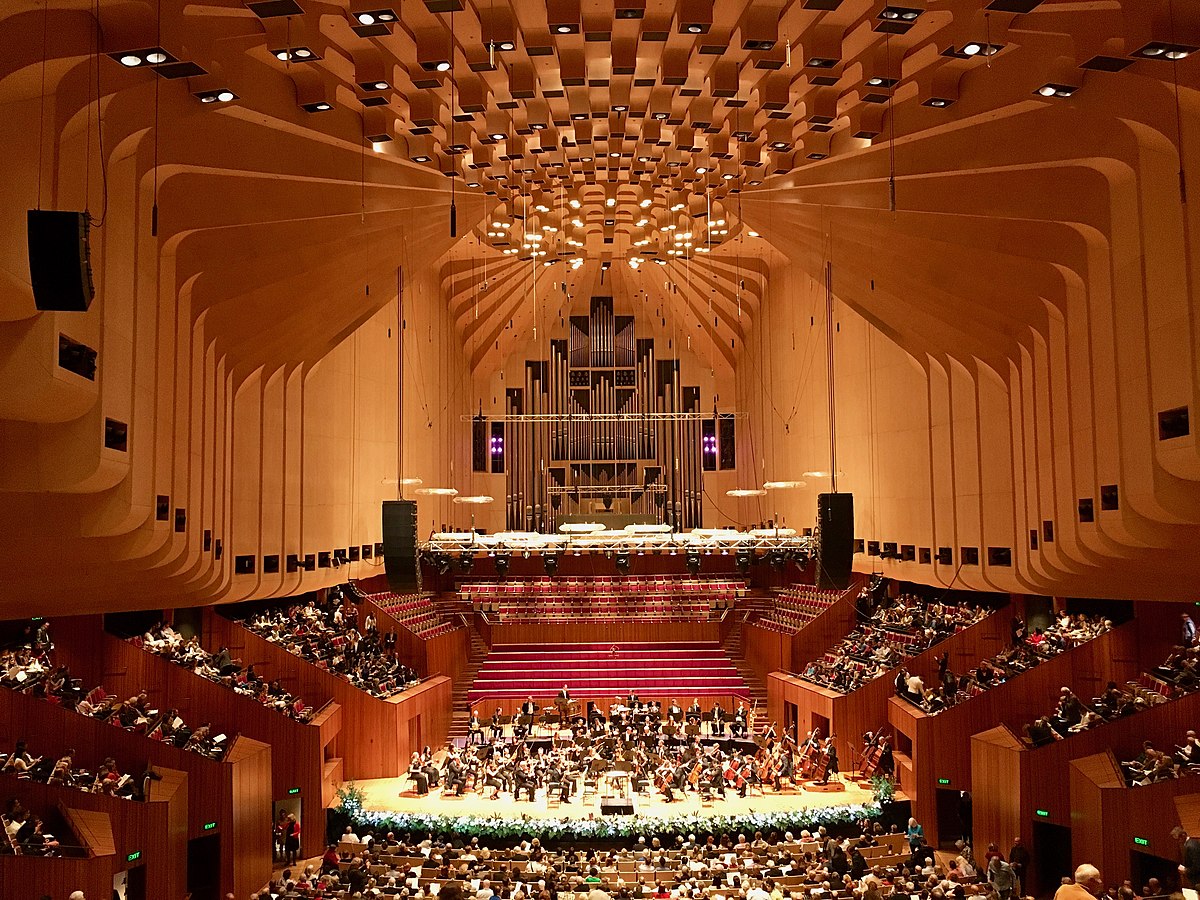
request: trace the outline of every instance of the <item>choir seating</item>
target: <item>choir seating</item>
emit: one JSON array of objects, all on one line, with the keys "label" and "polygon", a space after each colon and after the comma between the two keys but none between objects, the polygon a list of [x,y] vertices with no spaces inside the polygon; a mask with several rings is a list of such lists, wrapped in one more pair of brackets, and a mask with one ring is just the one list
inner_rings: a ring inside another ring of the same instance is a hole
[{"label": "choir seating", "polygon": [[425,641],[453,631],[461,626],[441,613],[432,601],[433,595],[428,593],[414,593],[401,595],[388,590],[376,592],[365,592],[351,582],[351,589],[362,598],[369,600],[391,616],[399,624]]},{"label": "choir seating", "polygon": [[459,594],[492,622],[499,625],[541,622],[605,621],[633,618],[656,622],[679,622],[714,621],[747,590],[744,582],[726,579],[702,579],[665,576],[641,576],[622,578],[599,576],[592,578],[534,579],[471,582],[461,586]]},{"label": "choir seating", "polygon": [[609,699],[635,691],[646,700],[651,696],[676,696],[685,707],[694,695],[749,695],[748,687],[718,643],[680,641],[652,643],[495,644],[477,675],[469,694],[470,703],[505,698],[552,698],[564,683],[569,685],[573,697],[583,699]]},{"label": "choir seating", "polygon": [[829,609],[841,596],[842,592],[834,590],[821,590],[811,586],[797,585],[777,592],[774,597],[774,605],[754,620],[755,625],[784,634],[795,634],[822,613]]}]

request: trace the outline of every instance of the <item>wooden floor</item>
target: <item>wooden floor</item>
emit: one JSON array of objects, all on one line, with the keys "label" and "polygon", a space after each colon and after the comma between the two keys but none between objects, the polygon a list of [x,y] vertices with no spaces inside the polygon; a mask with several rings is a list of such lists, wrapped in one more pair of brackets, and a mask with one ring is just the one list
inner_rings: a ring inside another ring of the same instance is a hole
[{"label": "wooden floor", "polygon": [[[510,794],[501,794],[499,800],[492,800],[470,791],[461,797],[443,796],[438,788],[423,796],[413,795],[406,778],[397,777],[359,781],[355,784],[364,791],[364,807],[372,811],[445,815],[499,815],[517,818],[529,815],[583,819],[600,814],[600,792],[583,803],[578,796],[569,804],[548,805],[543,791],[539,791],[533,804],[527,801],[514,802]],[[639,815],[662,816],[689,813],[729,815],[753,812],[790,811],[870,803],[872,798],[870,790],[862,788],[850,781],[844,781],[841,790],[785,790],[779,794],[768,788],[762,795],[756,792],[743,799],[734,791],[726,791],[726,801],[716,798],[706,806],[694,791],[668,805],[659,793],[645,793],[634,797],[634,812]]]}]

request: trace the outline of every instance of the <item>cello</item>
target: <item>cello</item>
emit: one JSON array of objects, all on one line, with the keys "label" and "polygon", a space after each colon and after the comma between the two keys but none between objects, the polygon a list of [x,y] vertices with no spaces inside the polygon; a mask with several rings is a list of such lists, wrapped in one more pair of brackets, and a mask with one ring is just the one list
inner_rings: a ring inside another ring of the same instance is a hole
[{"label": "cello", "polygon": [[871,778],[878,770],[879,763],[883,753],[883,742],[887,740],[883,733],[884,725],[879,728],[874,734],[868,734],[864,746],[863,754],[860,764],[860,777],[865,778]]}]

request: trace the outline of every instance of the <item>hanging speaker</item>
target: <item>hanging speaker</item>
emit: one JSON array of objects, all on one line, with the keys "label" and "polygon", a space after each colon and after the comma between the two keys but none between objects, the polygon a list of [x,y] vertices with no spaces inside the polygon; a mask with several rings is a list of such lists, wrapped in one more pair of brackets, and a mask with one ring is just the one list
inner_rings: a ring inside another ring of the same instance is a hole
[{"label": "hanging speaker", "polygon": [[397,593],[408,593],[419,589],[417,534],[417,503],[412,500],[382,501],[382,530],[385,570],[390,589]]},{"label": "hanging speaker", "polygon": [[849,493],[820,493],[818,497],[818,522],[817,567],[818,587],[825,589],[844,589],[849,586],[852,572],[853,548],[853,495]]},{"label": "hanging speaker", "polygon": [[28,253],[32,286],[36,306],[39,311],[87,311],[94,296],[89,247],[89,222],[85,212],[40,210],[29,210],[27,216]]}]

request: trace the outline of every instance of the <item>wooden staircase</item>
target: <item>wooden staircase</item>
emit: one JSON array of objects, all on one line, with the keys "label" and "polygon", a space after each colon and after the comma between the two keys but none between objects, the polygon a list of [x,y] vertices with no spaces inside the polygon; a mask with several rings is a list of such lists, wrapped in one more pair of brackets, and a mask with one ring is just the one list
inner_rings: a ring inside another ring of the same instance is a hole
[{"label": "wooden staircase", "polygon": [[466,623],[470,644],[468,659],[454,685],[452,697],[452,716],[448,737],[453,740],[467,738],[470,718],[470,710],[468,702],[468,695],[480,668],[486,659],[489,651],[488,646],[476,628],[469,614],[463,614],[463,619]]},{"label": "wooden staircase", "polygon": [[731,610],[729,614],[733,619],[733,623],[722,642],[722,648],[725,652],[750,690],[751,701],[756,701],[759,714],[765,714],[767,707],[767,692],[765,684],[745,658],[743,626],[758,610],[770,605],[770,597],[751,595],[740,601],[735,609]]}]

